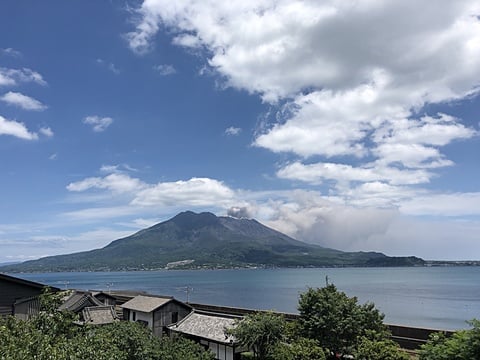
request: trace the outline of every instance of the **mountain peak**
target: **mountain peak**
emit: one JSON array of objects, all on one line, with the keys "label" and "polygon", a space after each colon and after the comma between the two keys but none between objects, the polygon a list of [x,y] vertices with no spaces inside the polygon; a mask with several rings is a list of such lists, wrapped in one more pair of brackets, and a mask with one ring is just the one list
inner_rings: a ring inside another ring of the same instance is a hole
[{"label": "mountain peak", "polygon": [[178,214],[169,221],[174,223],[185,230],[189,230],[201,228],[218,224],[219,220],[217,216],[212,213],[208,212],[196,213],[192,211],[186,211]]},{"label": "mountain peak", "polygon": [[220,217],[208,212],[197,213],[190,211],[185,211],[166,221],[140,231],[132,235],[112,242],[104,248],[75,254],[54,256],[1,268],[6,271],[69,271],[161,269],[172,263],[198,268],[252,266],[356,266],[421,265],[423,260],[414,258],[390,258],[382,254],[368,253],[348,253],[301,242],[266,226],[255,220]]}]

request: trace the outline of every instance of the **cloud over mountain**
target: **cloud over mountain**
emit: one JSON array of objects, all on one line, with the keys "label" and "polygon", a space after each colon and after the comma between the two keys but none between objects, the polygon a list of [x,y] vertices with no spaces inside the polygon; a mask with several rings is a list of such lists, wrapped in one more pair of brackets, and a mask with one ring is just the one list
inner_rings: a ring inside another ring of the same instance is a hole
[{"label": "cloud over mountain", "polygon": [[[186,1],[176,5],[162,0],[144,1],[137,11],[140,17],[135,30],[127,35],[132,51],[142,54],[150,50],[158,32],[164,29],[173,33],[173,43],[188,48],[205,48],[209,66],[222,76],[226,85],[259,94],[263,100],[279,107],[270,125],[254,139],[254,145],[276,152],[293,153],[301,158],[294,164],[286,164],[278,173],[280,177],[316,183],[326,179],[339,183],[349,181],[395,185],[427,183],[435,176],[434,169],[455,165],[440,150],[453,141],[474,137],[478,132],[448,114],[421,115],[416,112],[426,105],[463,99],[477,94],[480,75],[480,23],[478,19],[479,5],[472,1],[431,1],[419,10],[417,1],[370,2],[302,1],[252,1],[219,4],[213,1]],[[319,157],[333,159],[331,164],[306,159]],[[344,157],[354,157],[356,164],[344,163]]]}]

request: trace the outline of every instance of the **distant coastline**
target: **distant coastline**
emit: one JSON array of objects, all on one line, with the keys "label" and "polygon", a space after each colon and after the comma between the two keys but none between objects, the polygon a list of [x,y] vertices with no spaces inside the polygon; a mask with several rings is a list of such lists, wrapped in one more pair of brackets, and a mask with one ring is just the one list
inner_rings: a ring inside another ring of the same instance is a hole
[{"label": "distant coastline", "polygon": [[480,260],[458,261],[428,260],[423,264],[391,266],[385,265],[342,265],[306,266],[279,266],[262,264],[240,265],[229,266],[224,264],[208,265],[196,265],[192,262],[179,261],[176,265],[168,264],[164,267],[135,267],[113,268],[103,267],[68,269],[51,269],[29,271],[15,270],[8,269],[8,271],[2,271],[1,266],[8,264],[0,264],[0,272],[15,274],[58,273],[97,272],[117,272],[168,271],[179,271],[183,270],[188,271],[216,270],[269,269],[339,269],[343,268],[347,269],[362,268],[401,268],[434,267],[476,267],[480,266]]},{"label": "distant coastline", "polygon": [[424,266],[480,266],[480,260],[460,260],[456,261],[440,260],[425,260],[425,262]]}]

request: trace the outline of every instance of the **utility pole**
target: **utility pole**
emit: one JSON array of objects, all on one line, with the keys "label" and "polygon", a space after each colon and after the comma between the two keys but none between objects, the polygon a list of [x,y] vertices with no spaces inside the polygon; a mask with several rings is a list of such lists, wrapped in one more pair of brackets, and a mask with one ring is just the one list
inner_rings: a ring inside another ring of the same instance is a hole
[{"label": "utility pole", "polygon": [[190,291],[191,291],[194,289],[188,286],[185,287],[186,297],[186,303],[190,302],[189,301],[189,297]]},{"label": "utility pole", "polygon": [[114,283],[110,282],[106,284],[107,288],[108,294],[111,294],[111,287],[114,285],[112,284]]}]

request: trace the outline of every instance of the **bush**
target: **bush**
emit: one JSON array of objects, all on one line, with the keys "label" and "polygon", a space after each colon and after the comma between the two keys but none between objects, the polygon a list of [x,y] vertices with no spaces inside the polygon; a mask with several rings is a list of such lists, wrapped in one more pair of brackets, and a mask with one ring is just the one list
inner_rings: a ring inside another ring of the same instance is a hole
[{"label": "bush", "polygon": [[397,343],[387,339],[381,340],[373,340],[366,338],[362,338],[357,348],[354,353],[354,358],[358,360],[409,360],[409,356],[404,352],[400,348]]},{"label": "bush", "polygon": [[278,345],[272,353],[271,358],[277,360],[325,360],[326,358],[325,354],[323,350],[319,345],[318,342],[312,339],[300,338],[289,344],[283,343]]},{"label": "bush", "polygon": [[462,330],[455,332],[449,339],[442,333],[437,333],[431,334],[428,342],[422,346],[419,355],[419,360],[461,360],[480,359],[480,321],[475,319],[468,322],[472,327],[472,329],[466,330]]}]

